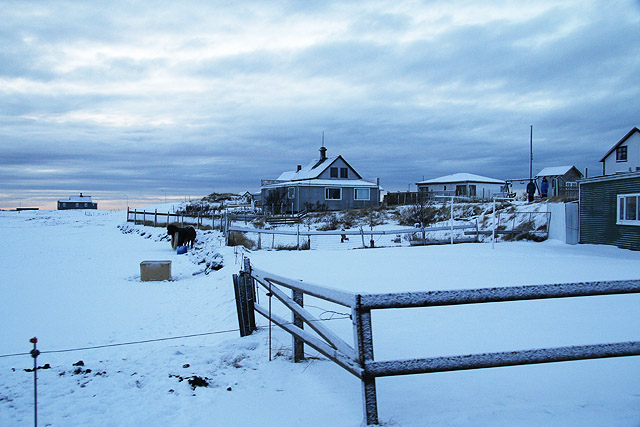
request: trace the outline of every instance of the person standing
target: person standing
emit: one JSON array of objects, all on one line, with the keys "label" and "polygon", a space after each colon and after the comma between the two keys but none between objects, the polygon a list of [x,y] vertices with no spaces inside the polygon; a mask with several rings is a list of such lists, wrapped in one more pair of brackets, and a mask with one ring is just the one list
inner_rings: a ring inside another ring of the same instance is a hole
[{"label": "person standing", "polygon": [[528,196],[528,200],[529,202],[533,202],[536,189],[536,186],[533,180],[530,180],[526,187],[526,192]]},{"label": "person standing", "polygon": [[543,177],[540,188],[541,198],[546,198],[548,193],[548,187],[549,185],[547,180],[546,177]]}]

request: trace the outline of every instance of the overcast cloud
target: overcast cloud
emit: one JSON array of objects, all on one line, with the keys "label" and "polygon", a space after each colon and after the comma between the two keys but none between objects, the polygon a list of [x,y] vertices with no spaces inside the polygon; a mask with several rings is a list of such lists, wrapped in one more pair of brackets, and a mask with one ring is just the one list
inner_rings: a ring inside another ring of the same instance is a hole
[{"label": "overcast cloud", "polygon": [[424,1],[345,1],[308,3],[303,1],[183,2],[49,2],[1,0],[0,55],[0,207],[35,206],[54,208],[56,200],[81,192],[92,195],[103,208],[131,206],[188,196],[198,198],[214,191],[258,191],[261,179],[271,179],[317,157],[323,131],[329,155],[341,155],[365,177],[380,178],[384,190],[405,190],[421,180],[462,171],[503,179],[529,176],[529,130],[533,125],[534,173],[547,166],[574,165],[591,176],[602,173],[599,159],[634,126],[640,126],[640,1]]}]

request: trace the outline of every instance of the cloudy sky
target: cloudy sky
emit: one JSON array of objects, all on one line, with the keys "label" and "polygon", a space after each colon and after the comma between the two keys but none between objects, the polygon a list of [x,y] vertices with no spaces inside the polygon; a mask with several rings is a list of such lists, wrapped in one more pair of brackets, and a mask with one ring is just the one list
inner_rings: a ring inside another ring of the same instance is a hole
[{"label": "cloudy sky", "polygon": [[53,2],[0,0],[0,183],[0,208],[35,206],[54,209],[56,200],[81,192],[94,196],[102,208],[122,208],[167,200],[202,197],[212,192],[258,190],[261,181],[317,158],[323,132],[329,156],[342,154],[365,178],[379,178],[386,191],[415,189],[415,182],[457,172],[468,172],[502,179],[528,177],[530,125],[533,129],[534,173],[547,166],[574,165],[591,176],[601,174],[600,158],[634,126],[640,126],[640,1],[386,1],[166,1]]}]

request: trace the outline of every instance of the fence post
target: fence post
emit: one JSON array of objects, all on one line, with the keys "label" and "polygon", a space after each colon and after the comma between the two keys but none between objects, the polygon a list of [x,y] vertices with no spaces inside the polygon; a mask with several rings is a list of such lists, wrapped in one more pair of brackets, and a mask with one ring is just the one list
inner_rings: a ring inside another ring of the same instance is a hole
[{"label": "fence post", "polygon": [[[304,342],[293,335],[293,357],[295,364],[303,360],[304,360]],[[292,298],[295,303],[297,303],[300,307],[304,307],[303,299],[304,295],[303,292],[296,290],[292,290]],[[304,324],[303,319],[294,312],[292,317],[293,325],[298,327],[304,330]]]},{"label": "fence post", "polygon": [[364,239],[364,234],[362,226],[360,226],[360,235],[361,233],[362,244],[363,248],[366,248],[365,240]]},{"label": "fence post", "polygon": [[154,227],[157,227],[157,209],[155,209],[154,218]]},{"label": "fence post", "polygon": [[356,297],[355,305],[352,311],[355,338],[359,357],[359,362],[364,371],[362,379],[363,408],[366,425],[378,425],[377,397],[375,381],[375,377],[367,374],[366,367],[366,363],[374,360],[372,333],[371,312],[367,309],[363,310],[360,303],[361,299],[361,295],[359,293]]}]

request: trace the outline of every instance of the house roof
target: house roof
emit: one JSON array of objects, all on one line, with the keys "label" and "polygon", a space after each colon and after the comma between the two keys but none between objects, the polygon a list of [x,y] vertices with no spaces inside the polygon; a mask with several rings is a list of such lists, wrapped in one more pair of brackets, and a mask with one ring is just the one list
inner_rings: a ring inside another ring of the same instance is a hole
[{"label": "house roof", "polygon": [[495,184],[505,184],[505,181],[501,180],[477,175],[468,173],[455,173],[457,174],[448,175],[433,179],[429,180],[422,181],[415,184],[442,184],[447,183],[470,182],[484,183]]},{"label": "house roof", "polygon": [[640,133],[640,129],[636,127],[632,129],[619,141],[600,159],[600,162],[604,162],[605,159],[622,144],[636,132]]},{"label": "house roof", "polygon": [[575,169],[582,177],[582,173],[573,165],[568,165],[570,166],[565,166],[547,167],[543,169],[535,176],[536,178],[540,177],[557,176],[562,176],[569,172],[570,170]]},{"label": "house roof", "polygon": [[334,187],[364,187],[377,188],[378,184],[360,179],[356,180],[344,179],[315,179],[313,180],[303,180],[279,182],[263,186],[262,188],[290,187],[293,186],[306,186],[313,187],[311,186]]},{"label": "house roof", "polygon": [[67,201],[63,199],[57,201],[61,202],[92,202],[91,196],[70,196]]},{"label": "house roof", "polygon": [[316,179],[337,160],[341,159],[356,175],[359,179],[363,179],[354,168],[339,155],[338,156],[325,158],[324,160],[317,159],[312,161],[298,171],[287,171],[282,173],[277,179],[279,181],[295,181]]}]

